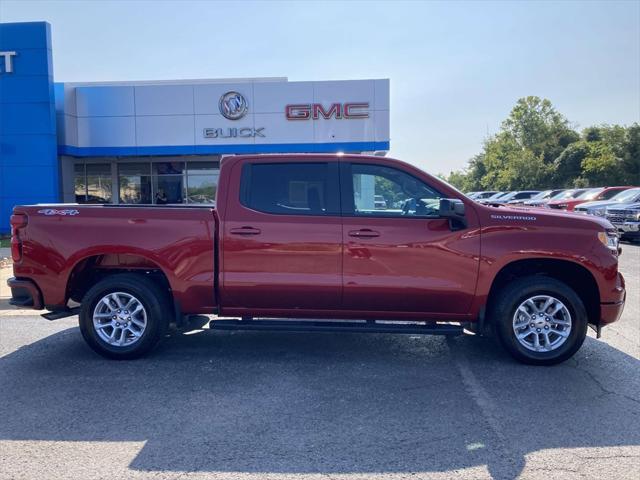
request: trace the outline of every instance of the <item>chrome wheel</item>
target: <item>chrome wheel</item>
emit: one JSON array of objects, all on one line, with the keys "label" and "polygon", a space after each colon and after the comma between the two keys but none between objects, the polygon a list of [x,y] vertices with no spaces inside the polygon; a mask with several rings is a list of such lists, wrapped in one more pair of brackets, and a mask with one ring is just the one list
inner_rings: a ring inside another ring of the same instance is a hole
[{"label": "chrome wheel", "polygon": [[122,292],[116,292],[106,295],[98,301],[93,313],[93,326],[100,339],[113,346],[122,347],[134,344],[141,338],[147,326],[147,313],[141,302],[131,294]]},{"label": "chrome wheel", "polygon": [[565,305],[559,299],[546,295],[539,295],[529,298],[522,302],[516,310],[513,317],[513,330],[519,343],[527,349],[537,352],[550,352],[560,347],[570,335],[572,324],[571,314]]}]

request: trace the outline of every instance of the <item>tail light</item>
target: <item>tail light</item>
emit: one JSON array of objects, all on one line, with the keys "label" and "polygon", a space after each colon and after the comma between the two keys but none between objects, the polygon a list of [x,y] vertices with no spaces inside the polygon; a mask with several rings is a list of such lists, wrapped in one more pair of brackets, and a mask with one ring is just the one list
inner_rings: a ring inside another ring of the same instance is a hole
[{"label": "tail light", "polygon": [[10,217],[11,233],[11,248],[12,260],[17,263],[21,261],[22,257],[22,240],[20,237],[20,230],[26,227],[28,219],[27,215],[17,213],[19,214],[14,214]]}]

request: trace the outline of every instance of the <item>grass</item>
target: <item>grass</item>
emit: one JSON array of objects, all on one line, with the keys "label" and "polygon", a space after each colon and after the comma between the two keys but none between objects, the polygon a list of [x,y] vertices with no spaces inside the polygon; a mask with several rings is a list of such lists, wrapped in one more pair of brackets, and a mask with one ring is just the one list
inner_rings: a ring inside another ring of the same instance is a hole
[{"label": "grass", "polygon": [[10,239],[8,238],[0,238],[0,248],[9,248],[10,246]]}]

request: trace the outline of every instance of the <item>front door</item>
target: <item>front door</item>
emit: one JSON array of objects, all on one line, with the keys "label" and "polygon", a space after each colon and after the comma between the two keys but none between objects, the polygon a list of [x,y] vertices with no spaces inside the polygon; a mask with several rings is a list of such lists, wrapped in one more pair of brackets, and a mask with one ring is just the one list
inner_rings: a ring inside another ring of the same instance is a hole
[{"label": "front door", "polygon": [[263,315],[288,310],[324,310],[341,308],[341,276],[342,229],[339,200],[339,171],[337,162],[308,161],[278,163],[274,160],[256,159],[234,165],[230,185],[241,185],[229,190],[224,225],[222,252],[222,300],[225,307],[261,310]]},{"label": "front door", "polygon": [[438,217],[439,200],[443,195],[425,181],[392,166],[392,162],[387,166],[368,164],[365,160],[342,163],[343,226],[343,304],[345,309],[361,311],[427,314],[454,318],[469,312],[476,285],[480,242],[478,235],[469,235],[470,228],[452,231],[447,219]]}]

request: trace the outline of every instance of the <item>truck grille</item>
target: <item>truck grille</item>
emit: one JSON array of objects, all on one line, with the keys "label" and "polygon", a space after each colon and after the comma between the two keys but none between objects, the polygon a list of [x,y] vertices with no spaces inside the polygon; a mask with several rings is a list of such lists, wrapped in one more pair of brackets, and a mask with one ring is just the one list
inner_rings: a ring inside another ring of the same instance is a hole
[{"label": "truck grille", "polygon": [[613,210],[608,208],[606,215],[606,219],[613,223],[623,223],[626,221],[634,220],[634,216],[637,212],[633,210],[629,210],[617,209]]}]

